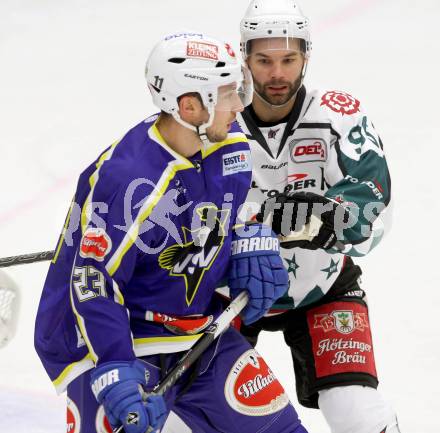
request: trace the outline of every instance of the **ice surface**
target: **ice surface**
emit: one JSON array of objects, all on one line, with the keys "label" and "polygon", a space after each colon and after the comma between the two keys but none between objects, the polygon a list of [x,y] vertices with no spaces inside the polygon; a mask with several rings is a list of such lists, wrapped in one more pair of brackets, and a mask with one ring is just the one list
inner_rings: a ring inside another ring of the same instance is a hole
[{"label": "ice surface", "polygon": [[[102,150],[139,121],[155,111],[150,101],[143,75],[146,55],[161,35],[181,29],[198,29],[230,41],[238,49],[238,24],[248,1],[225,0],[218,2],[198,0],[173,1],[61,0],[1,0],[0,5],[0,257],[54,248],[79,172]],[[358,261],[364,269],[363,286],[368,292],[381,390],[398,411],[402,432],[430,433],[439,432],[436,416],[440,402],[440,383],[438,371],[440,348],[439,310],[440,299],[438,214],[440,209],[437,192],[440,130],[438,119],[439,89],[438,49],[440,5],[437,0],[421,0],[416,3],[405,0],[354,0],[304,1],[302,5],[313,23],[313,51],[306,84],[334,90],[347,90],[361,100],[382,136],[392,174],[395,214],[393,232],[367,257]],[[33,349],[33,325],[37,304],[47,269],[47,262],[10,269],[10,273],[21,286],[23,293],[21,317],[17,336],[0,354],[0,431],[57,433],[65,431],[63,397],[58,398]],[[293,375],[289,353],[280,335],[264,334],[259,347],[295,402]],[[296,406],[310,432],[329,432],[320,413]]]}]

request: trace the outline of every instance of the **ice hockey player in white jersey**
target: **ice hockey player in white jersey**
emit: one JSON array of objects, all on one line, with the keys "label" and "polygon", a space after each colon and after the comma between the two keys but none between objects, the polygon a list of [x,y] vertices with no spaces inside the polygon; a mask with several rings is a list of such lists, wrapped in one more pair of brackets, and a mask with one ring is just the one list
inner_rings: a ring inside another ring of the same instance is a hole
[{"label": "ice hockey player in white jersey", "polygon": [[298,399],[306,407],[321,409],[333,433],[399,433],[395,412],[376,390],[378,384],[365,291],[359,286],[360,268],[353,263],[352,257],[363,256],[378,244],[384,233],[390,205],[390,178],[381,140],[359,100],[344,92],[331,89],[323,91],[306,89],[303,83],[311,50],[308,20],[293,0],[253,0],[241,23],[241,47],[244,58],[253,76],[255,89],[253,103],[240,115],[238,120],[250,143],[253,166],[252,187],[247,198],[247,219],[264,219],[272,215],[274,232],[286,235],[292,230],[314,229],[316,234],[310,241],[285,241],[282,255],[291,280],[288,293],[275,304],[271,314],[248,326],[242,326],[242,332],[254,346],[261,330],[282,331],[292,354]]}]

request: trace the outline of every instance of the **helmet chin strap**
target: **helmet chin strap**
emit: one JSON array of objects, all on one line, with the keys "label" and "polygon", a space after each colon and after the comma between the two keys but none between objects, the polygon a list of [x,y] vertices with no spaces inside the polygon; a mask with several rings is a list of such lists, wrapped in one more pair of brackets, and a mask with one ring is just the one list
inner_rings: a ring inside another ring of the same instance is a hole
[{"label": "helmet chin strap", "polygon": [[211,143],[209,139],[207,134],[207,130],[213,123],[215,114],[215,110],[212,108],[207,108],[209,114],[209,118],[207,122],[199,126],[195,126],[187,122],[182,119],[177,111],[172,114],[174,118],[178,123],[187,128],[195,132],[202,142],[205,150],[206,150],[207,146]]}]

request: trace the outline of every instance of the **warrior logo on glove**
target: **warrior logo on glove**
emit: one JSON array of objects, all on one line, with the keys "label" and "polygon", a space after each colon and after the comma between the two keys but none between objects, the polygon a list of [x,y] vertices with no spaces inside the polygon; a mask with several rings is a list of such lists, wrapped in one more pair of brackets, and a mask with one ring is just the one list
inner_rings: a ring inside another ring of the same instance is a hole
[{"label": "warrior logo on glove", "polygon": [[236,297],[245,289],[249,295],[249,301],[241,315],[244,323],[249,324],[261,318],[269,309],[278,298],[285,294],[288,288],[288,275],[280,256],[279,242],[274,232],[268,226],[261,224],[254,224],[246,227],[247,231],[241,228],[236,229],[232,242],[232,250],[228,284],[232,298]]}]

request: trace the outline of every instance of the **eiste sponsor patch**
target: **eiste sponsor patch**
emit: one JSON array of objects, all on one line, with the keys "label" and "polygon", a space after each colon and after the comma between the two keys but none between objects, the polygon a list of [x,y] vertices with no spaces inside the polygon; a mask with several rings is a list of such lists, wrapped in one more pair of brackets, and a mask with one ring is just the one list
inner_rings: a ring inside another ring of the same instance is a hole
[{"label": "eiste sponsor patch", "polygon": [[234,410],[242,414],[250,416],[264,416],[276,413],[284,408],[289,404],[289,400],[283,388],[275,376],[261,356],[252,348],[241,355],[232,367],[225,384],[225,396],[228,403]]},{"label": "eiste sponsor patch", "polygon": [[319,138],[303,138],[292,140],[289,145],[290,151],[290,155],[293,162],[297,163],[316,162],[321,161],[323,162],[327,160],[327,147],[326,143],[323,139]]},{"label": "eiste sponsor patch", "polygon": [[241,172],[251,171],[252,169],[250,151],[246,150],[247,151],[239,151],[223,155],[223,175],[225,176]]},{"label": "eiste sponsor patch", "polygon": [[110,251],[112,247],[112,243],[110,238],[107,234],[105,230],[101,228],[95,228],[89,227],[85,232],[81,241],[80,250],[79,252],[81,257],[86,258],[92,258],[98,261],[103,261]]},{"label": "eiste sponsor patch", "polygon": [[99,433],[113,433],[113,430],[105,414],[104,407],[101,405],[98,410],[96,416],[95,420],[95,424],[96,432]]},{"label": "eiste sponsor patch", "polygon": [[74,401],[67,397],[67,401],[66,428],[66,433],[79,433],[81,425],[81,419],[79,411]]},{"label": "eiste sponsor patch", "polygon": [[214,60],[218,60],[218,53],[219,49],[217,45],[204,42],[188,41],[187,44],[187,54],[189,57],[193,57]]}]

